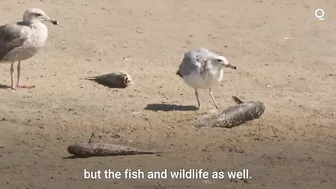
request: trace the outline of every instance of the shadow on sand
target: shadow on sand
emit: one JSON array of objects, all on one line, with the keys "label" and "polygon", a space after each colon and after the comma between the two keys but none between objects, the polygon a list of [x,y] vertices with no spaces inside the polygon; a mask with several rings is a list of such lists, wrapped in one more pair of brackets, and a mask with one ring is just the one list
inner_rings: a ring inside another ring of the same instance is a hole
[{"label": "shadow on sand", "polygon": [[147,107],[143,108],[146,110],[157,111],[194,111],[199,109],[195,106],[185,106],[181,105],[167,104],[148,104]]},{"label": "shadow on sand", "polygon": [[0,84],[0,89],[7,89],[11,87],[6,85]]}]

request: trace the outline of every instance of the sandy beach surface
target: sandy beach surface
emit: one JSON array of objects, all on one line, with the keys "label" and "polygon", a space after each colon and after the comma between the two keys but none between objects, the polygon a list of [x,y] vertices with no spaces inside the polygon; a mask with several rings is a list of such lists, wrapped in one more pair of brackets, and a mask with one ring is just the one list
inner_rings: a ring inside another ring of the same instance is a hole
[{"label": "sandy beach surface", "polygon": [[[182,1],[148,0],[103,0],[95,2],[87,0],[28,0],[24,1],[0,0],[0,24],[21,20],[25,8],[38,7],[59,21],[59,27],[48,24],[49,37],[44,49],[36,56],[22,63],[22,84],[34,84],[37,88],[12,91],[4,86],[10,85],[9,64],[0,64],[0,189],[129,189],[137,188],[152,189],[172,189],[176,188],[207,189],[243,188],[260,189],[308,188],[332,189],[336,187],[336,2],[329,0],[324,1],[314,0],[297,1],[255,0],[186,0]],[[234,95],[246,100],[260,100],[266,106],[265,113],[259,119],[231,129],[215,128],[196,129],[193,124],[196,120],[215,109],[207,90],[199,90],[203,109],[198,112],[187,107],[197,105],[193,89],[189,87],[175,74],[186,50],[199,47],[205,47],[223,55],[232,63],[238,66],[238,70],[225,69],[225,78],[221,86],[214,89],[214,95],[222,109],[234,104],[230,96]],[[213,179],[84,179],[83,169],[93,171],[109,169],[122,172],[126,169],[150,171],[202,169],[209,172],[218,171],[240,171],[248,168],[250,180]],[[62,159],[70,155],[66,150],[68,145],[80,141],[86,141],[94,131],[94,140],[126,145],[142,149],[163,151],[162,155],[152,155],[100,157],[81,159]],[[103,74],[118,69],[126,70],[134,79],[134,85],[123,89],[111,89],[81,78]],[[319,21],[313,14],[318,7],[325,11],[325,21]]]}]

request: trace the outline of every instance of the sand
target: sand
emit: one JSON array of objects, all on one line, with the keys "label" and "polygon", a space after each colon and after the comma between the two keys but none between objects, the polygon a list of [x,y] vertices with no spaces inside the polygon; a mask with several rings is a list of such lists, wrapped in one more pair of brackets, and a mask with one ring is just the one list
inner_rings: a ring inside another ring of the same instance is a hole
[{"label": "sand", "polygon": [[[37,85],[34,89],[13,91],[4,87],[10,83],[9,64],[0,64],[0,136],[0,189],[55,189],[66,188],[77,189],[188,188],[257,188],[277,189],[290,188],[336,188],[336,133],[335,129],[336,99],[336,24],[336,2],[312,0],[294,2],[289,0],[277,1],[259,1],[187,0],[183,1],[143,0],[138,2],[133,0],[115,1],[102,0],[98,3],[86,0],[41,1],[37,0],[18,1],[4,0],[0,2],[0,23],[18,20],[27,7],[38,7],[59,21],[59,27],[48,25],[50,34],[44,50],[33,58],[22,63],[22,83]],[[175,74],[185,51],[197,47],[205,47],[222,54],[240,70],[226,70],[225,81],[213,92],[221,108],[234,104],[230,96],[234,95],[244,100],[259,100],[265,104],[266,110],[260,119],[231,129],[211,128],[195,129],[191,123],[215,109],[207,90],[199,91],[204,110],[197,111],[180,108],[172,112],[169,105],[198,106],[193,91]],[[194,168],[212,171],[249,169],[249,174],[252,178],[247,181],[237,180],[156,180],[83,180],[83,170],[100,170],[111,169],[121,171],[128,168],[143,171],[168,169],[173,170]],[[96,132],[96,140],[167,152],[160,155],[124,156],[81,159],[62,159],[69,155],[66,150],[67,146],[77,141],[87,141],[92,132]],[[134,85],[125,89],[110,89],[90,81],[79,79],[85,77],[99,75],[117,69],[126,70],[134,79]],[[325,21],[318,21],[313,13],[318,7],[325,10]],[[162,104],[163,112],[144,109],[149,104]]]}]

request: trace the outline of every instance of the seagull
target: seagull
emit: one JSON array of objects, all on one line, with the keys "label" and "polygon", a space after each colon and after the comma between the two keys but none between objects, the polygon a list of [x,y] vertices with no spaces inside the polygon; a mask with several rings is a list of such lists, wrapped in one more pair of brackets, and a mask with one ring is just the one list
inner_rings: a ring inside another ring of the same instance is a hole
[{"label": "seagull", "polygon": [[[11,63],[10,71],[11,75],[11,89],[22,88],[32,88],[36,86],[26,86],[20,84],[21,62],[30,58],[34,56],[44,45],[48,37],[48,30],[45,24],[43,23],[44,21],[49,22],[55,25],[58,25],[58,22],[54,19],[50,18],[45,12],[40,9],[36,8],[29,8],[24,12],[22,21],[15,23],[8,23],[4,25],[0,26],[0,63]],[[18,61],[17,68],[17,82],[14,86],[14,63]]]},{"label": "seagull", "polygon": [[218,84],[223,80],[224,70],[225,67],[233,69],[238,69],[235,65],[229,63],[227,59],[223,56],[218,55],[205,48],[200,48],[196,49],[192,49],[185,53],[182,61],[176,74],[182,78],[187,85],[191,87],[195,90],[195,94],[198,104],[198,109],[201,109],[201,105],[200,103],[198,89],[209,89],[209,93],[211,97],[216,108],[219,109],[219,107],[213,95],[212,90]]}]

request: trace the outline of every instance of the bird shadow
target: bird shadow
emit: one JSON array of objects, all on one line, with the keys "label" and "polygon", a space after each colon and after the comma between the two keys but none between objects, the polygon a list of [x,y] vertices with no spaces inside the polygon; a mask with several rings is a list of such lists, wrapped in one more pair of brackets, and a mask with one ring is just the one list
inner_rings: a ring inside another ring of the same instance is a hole
[{"label": "bird shadow", "polygon": [[7,89],[11,87],[6,85],[0,84],[0,89]]},{"label": "bird shadow", "polygon": [[194,111],[199,109],[195,106],[185,106],[181,105],[167,104],[147,104],[147,106],[143,109],[147,110],[156,111]]}]

